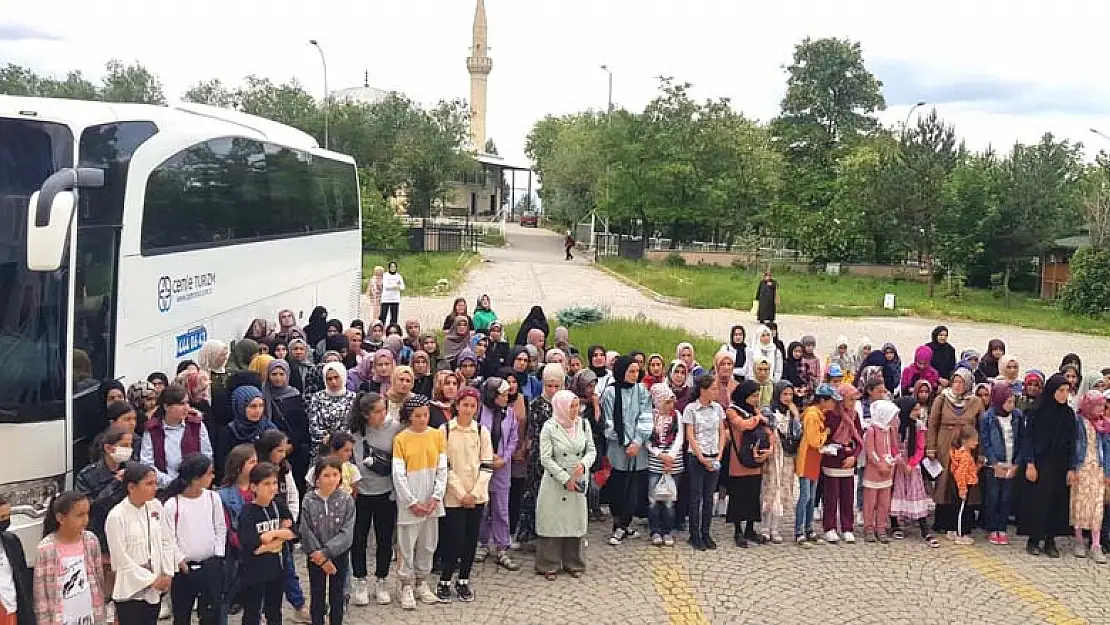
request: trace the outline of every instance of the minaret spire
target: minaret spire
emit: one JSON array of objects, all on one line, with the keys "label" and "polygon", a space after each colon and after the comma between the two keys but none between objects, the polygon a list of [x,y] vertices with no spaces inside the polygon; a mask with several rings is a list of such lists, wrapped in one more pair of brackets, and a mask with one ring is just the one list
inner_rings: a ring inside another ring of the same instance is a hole
[{"label": "minaret spire", "polygon": [[467,67],[471,77],[471,96],[470,100],[471,118],[471,147],[478,152],[483,151],[486,140],[486,109],[488,76],[492,69],[492,61],[488,55],[488,45],[487,20],[484,0],[477,0],[473,25],[473,38],[470,56],[467,60]]}]

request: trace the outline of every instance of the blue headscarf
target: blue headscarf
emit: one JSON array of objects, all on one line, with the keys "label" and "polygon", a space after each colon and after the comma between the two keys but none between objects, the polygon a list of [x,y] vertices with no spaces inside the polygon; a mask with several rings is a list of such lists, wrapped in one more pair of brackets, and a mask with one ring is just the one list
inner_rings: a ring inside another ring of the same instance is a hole
[{"label": "blue headscarf", "polygon": [[227,425],[237,444],[255,442],[262,432],[272,429],[277,429],[274,423],[264,416],[258,421],[250,421],[246,414],[246,408],[254,399],[263,397],[261,390],[256,387],[248,385],[236,388],[231,394],[231,403],[235,419]]}]

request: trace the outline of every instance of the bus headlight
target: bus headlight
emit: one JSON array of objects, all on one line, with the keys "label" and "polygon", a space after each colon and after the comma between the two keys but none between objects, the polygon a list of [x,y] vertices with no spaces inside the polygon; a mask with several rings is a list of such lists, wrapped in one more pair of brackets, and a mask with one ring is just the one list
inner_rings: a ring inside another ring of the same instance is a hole
[{"label": "bus headlight", "polygon": [[12,515],[21,515],[36,519],[41,519],[46,515],[50,499],[62,490],[64,475],[0,485],[0,494],[12,505]]}]

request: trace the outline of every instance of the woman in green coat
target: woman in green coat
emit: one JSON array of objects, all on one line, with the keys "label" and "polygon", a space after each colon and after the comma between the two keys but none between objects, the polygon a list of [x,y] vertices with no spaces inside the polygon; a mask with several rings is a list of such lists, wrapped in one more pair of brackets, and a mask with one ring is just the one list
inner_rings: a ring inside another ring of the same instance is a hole
[{"label": "woman in green coat", "polygon": [[552,397],[553,416],[541,428],[539,458],[544,470],[537,501],[536,530],[538,535],[536,555],[536,572],[553,582],[559,571],[564,570],[577,579],[585,571],[585,563],[582,551],[583,539],[588,530],[586,488],[589,478],[589,469],[597,454],[589,424],[579,417],[579,399],[572,391],[561,390]]},{"label": "woman in green coat", "polygon": [[490,298],[487,294],[482,294],[477,301],[476,308],[473,317],[474,329],[477,333],[488,334],[490,325],[492,322],[497,320],[497,315],[491,308]]}]

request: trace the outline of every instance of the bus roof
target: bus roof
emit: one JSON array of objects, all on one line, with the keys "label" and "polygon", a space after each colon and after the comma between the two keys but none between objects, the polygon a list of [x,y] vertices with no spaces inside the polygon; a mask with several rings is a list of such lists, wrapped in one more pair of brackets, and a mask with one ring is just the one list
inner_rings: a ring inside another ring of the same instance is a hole
[{"label": "bus roof", "polygon": [[88,126],[119,121],[151,121],[163,129],[176,125],[203,126],[211,133],[254,137],[258,139],[321,154],[339,155],[320,149],[316,140],[309,134],[287,125],[257,116],[225,108],[186,102],[175,102],[167,106],[141,104],[0,95],[0,117],[34,119],[64,123],[78,130]]}]

